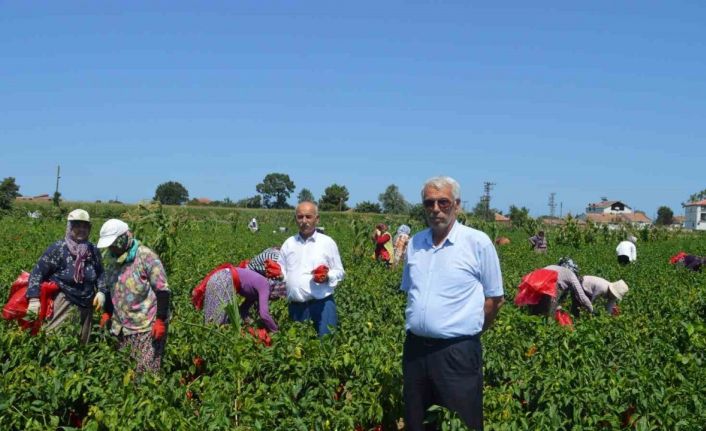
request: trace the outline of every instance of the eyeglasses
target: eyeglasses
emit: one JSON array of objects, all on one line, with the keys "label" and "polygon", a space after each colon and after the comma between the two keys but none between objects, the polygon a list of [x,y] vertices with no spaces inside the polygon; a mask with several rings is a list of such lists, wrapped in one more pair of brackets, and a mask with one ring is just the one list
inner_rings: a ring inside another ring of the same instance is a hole
[{"label": "eyeglasses", "polygon": [[450,208],[453,202],[454,201],[444,198],[435,200],[433,199],[427,199],[423,200],[423,204],[426,209],[433,209],[436,203],[441,211],[446,210]]}]

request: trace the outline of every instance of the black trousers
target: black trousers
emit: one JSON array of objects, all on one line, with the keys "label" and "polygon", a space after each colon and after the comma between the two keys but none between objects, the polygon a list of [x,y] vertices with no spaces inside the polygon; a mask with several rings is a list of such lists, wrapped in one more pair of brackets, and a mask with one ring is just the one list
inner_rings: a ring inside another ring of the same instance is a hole
[{"label": "black trousers", "polygon": [[626,265],[630,263],[630,261],[629,256],[625,255],[619,255],[618,257],[617,255],[617,260],[620,265]]},{"label": "black trousers", "polygon": [[483,430],[483,395],[482,350],[479,335],[449,339],[432,339],[417,336],[407,331],[403,354],[403,394],[405,405],[405,429],[411,431],[420,431],[425,429],[423,423],[426,411],[432,405],[439,405],[456,412],[469,428]]}]

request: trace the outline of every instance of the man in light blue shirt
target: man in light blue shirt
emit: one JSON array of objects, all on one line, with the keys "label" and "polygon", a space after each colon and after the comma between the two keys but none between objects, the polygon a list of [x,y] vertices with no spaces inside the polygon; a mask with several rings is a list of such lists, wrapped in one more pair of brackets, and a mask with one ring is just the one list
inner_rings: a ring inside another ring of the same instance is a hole
[{"label": "man in light blue shirt", "polygon": [[444,406],[456,412],[470,429],[483,429],[482,403],[483,385],[480,334],[491,325],[504,301],[500,265],[493,243],[485,233],[462,225],[455,220],[460,207],[460,185],[451,177],[435,177],[427,180],[422,190],[422,197],[429,228],[415,235],[410,242],[407,252],[401,289],[407,293],[406,322],[407,337],[405,341],[403,357],[405,424],[410,431],[422,430],[426,410],[433,404]]}]

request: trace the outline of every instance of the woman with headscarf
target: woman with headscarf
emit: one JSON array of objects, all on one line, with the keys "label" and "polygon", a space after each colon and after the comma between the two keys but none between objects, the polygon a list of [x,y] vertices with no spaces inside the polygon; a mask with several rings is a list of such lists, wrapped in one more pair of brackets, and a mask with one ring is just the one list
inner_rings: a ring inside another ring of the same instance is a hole
[{"label": "woman with headscarf", "polygon": [[680,265],[688,269],[696,272],[700,271],[702,266],[706,264],[706,256],[699,256],[690,254],[680,251],[677,255],[670,257],[670,264],[675,265]]},{"label": "woman with headscarf", "polygon": [[130,348],[131,355],[137,362],[136,369],[138,373],[146,371],[157,372],[160,368],[165,346],[169,313],[170,293],[165,270],[157,254],[136,239],[125,222],[117,219],[110,219],[102,226],[97,247],[108,250],[104,253],[106,277],[108,292],[97,294],[94,303],[96,309],[103,308],[104,312],[101,319],[101,326],[110,321],[110,332],[118,338],[119,349]]},{"label": "woman with headscarf", "polygon": [[409,243],[411,230],[409,226],[405,224],[398,227],[395,237],[393,239],[393,264],[397,265],[403,262],[404,260],[408,243]]},{"label": "woman with headscarf", "polygon": [[245,267],[258,273],[267,279],[270,287],[269,300],[274,300],[286,297],[286,284],[283,279],[281,268],[278,263],[281,257],[279,246],[274,246],[266,249],[251,259],[247,261]]},{"label": "woman with headscarf", "polygon": [[373,234],[372,238],[375,245],[375,259],[384,263],[389,266],[391,260],[392,246],[391,242],[392,240],[391,234],[386,230],[388,229],[387,225],[383,223],[376,224],[376,229]]},{"label": "woman with headscarf", "polygon": [[[192,291],[192,303],[198,309],[204,309],[204,319],[206,323],[227,324],[230,320],[225,308],[229,303],[238,304],[234,299],[236,294],[246,298],[239,308],[240,319],[250,324],[249,314],[252,307],[257,303],[259,316],[267,331],[277,331],[278,327],[269,312],[270,286],[266,277],[251,269],[243,267],[237,267],[229,263],[224,263],[210,272]],[[281,278],[282,274],[280,266],[268,259],[265,264],[268,268],[264,271],[273,278]]]},{"label": "woman with headscarf", "polygon": [[593,314],[593,307],[582,286],[579,275],[579,268],[571,258],[562,257],[557,265],[550,265],[526,275],[523,279],[518,289],[518,294],[515,299],[515,303],[519,306],[528,305],[531,313],[551,316],[555,315],[566,296],[570,293],[573,301],[572,311],[577,315],[580,306]]},{"label": "woman with headscarf", "polygon": [[53,312],[45,322],[45,330],[52,331],[68,320],[78,321],[80,328],[79,337],[82,344],[87,343],[90,335],[92,322],[91,303],[97,290],[106,291],[100,254],[95,245],[88,241],[91,225],[89,213],[82,209],[76,209],[68,213],[65,237],[49,246],[30,273],[27,292],[29,315],[38,315],[40,308],[40,284],[45,281],[53,281],[59,286],[59,292],[54,300]]}]

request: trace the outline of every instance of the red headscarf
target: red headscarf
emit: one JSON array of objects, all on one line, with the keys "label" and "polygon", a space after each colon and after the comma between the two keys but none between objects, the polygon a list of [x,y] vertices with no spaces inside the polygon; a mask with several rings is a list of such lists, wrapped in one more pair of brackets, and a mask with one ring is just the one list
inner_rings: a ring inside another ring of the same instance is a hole
[{"label": "red headscarf", "polygon": [[231,264],[226,262],[213,269],[192,291],[192,303],[196,309],[202,310],[206,288],[208,282],[213,275],[219,271],[227,268],[230,270],[233,281],[233,285],[237,294],[240,291],[241,287],[239,276],[236,270],[236,267]]}]

